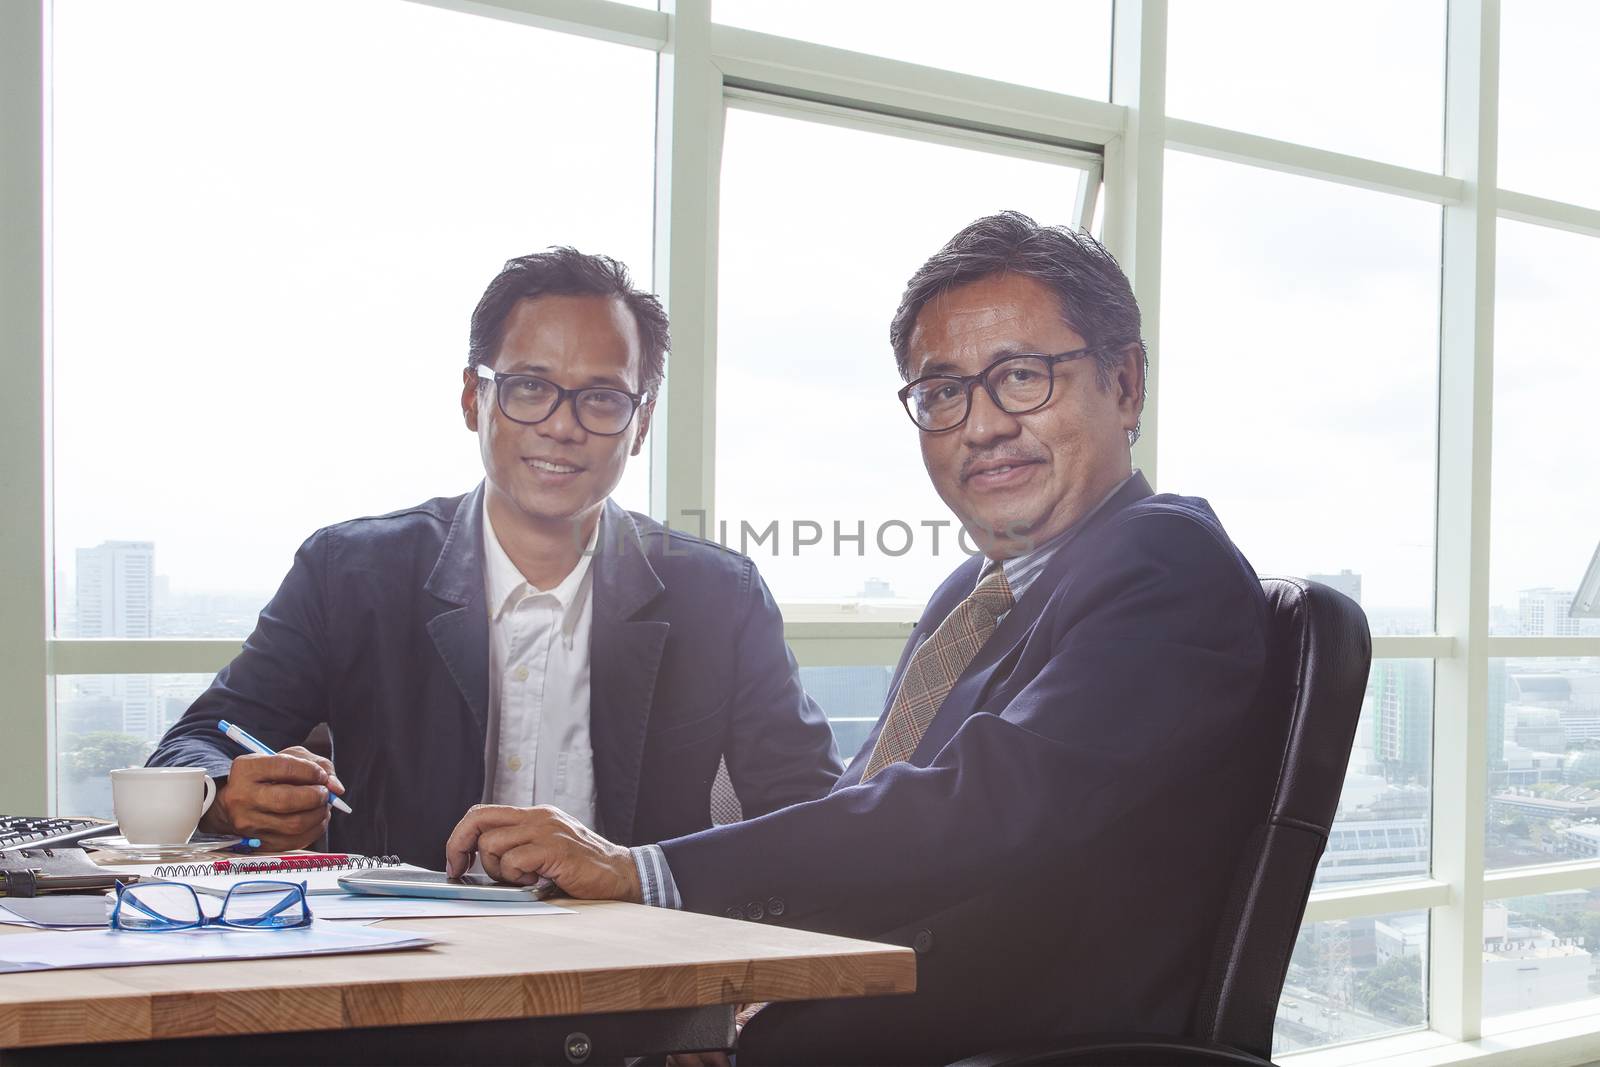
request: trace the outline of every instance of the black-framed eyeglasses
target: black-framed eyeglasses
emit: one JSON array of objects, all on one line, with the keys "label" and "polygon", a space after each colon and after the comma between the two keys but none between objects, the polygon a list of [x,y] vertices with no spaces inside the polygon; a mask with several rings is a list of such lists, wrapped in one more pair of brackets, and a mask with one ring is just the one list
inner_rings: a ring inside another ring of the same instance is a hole
[{"label": "black-framed eyeglasses", "polygon": [[291,929],[310,925],[312,920],[304,883],[273,880],[252,880],[237,883],[229,888],[216,919],[204,914],[195,888],[185,883],[149,881],[117,885],[117,896],[108,918],[112,929],[140,932],[163,932],[217,926],[235,929]]},{"label": "black-framed eyeglasses", "polygon": [[474,368],[478,379],[494,384],[499,409],[506,418],[523,425],[534,425],[549,419],[569,397],[577,422],[586,432],[602,436],[614,436],[624,432],[648,394],[631,392],[610,387],[587,387],[568,389],[537,375],[498,373],[480,364]]},{"label": "black-framed eyeglasses", "polygon": [[999,409],[1009,414],[1025,414],[1043,407],[1053,396],[1054,369],[1056,364],[1090,355],[1102,350],[1106,346],[1090,346],[1057,354],[1022,353],[1000,359],[974,375],[935,374],[916,379],[900,390],[898,395],[913,423],[924,432],[939,433],[959,428],[970,415],[973,389],[981,385]]}]

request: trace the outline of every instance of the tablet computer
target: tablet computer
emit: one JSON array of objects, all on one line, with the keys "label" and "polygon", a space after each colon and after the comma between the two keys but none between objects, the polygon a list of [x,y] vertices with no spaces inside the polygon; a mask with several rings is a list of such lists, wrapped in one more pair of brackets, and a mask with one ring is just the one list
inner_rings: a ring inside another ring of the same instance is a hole
[{"label": "tablet computer", "polygon": [[497,882],[483,874],[468,874],[453,878],[440,871],[373,869],[351,873],[338,878],[338,886],[348,892],[358,894],[449,899],[506,900],[541,900],[560,893],[553,883],[545,879],[534,885],[520,885]]}]

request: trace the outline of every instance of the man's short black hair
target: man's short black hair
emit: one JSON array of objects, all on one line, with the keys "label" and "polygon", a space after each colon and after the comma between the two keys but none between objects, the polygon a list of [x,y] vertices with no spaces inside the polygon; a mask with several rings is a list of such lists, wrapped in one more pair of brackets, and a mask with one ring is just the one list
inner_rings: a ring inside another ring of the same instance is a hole
[{"label": "man's short black hair", "polygon": [[609,256],[584,254],[571,247],[563,246],[509,260],[488,286],[473,313],[470,328],[468,367],[474,367],[494,360],[503,339],[504,324],[519,301],[547,295],[589,295],[620,298],[630,310],[636,323],[642,356],[641,391],[655,397],[664,377],[665,357],[671,343],[667,316],[656,296],[633,287],[627,266]]},{"label": "man's short black hair", "polygon": [[1141,316],[1128,279],[1110,253],[1090,235],[1060,226],[1042,226],[1018,211],[1005,211],[971,222],[922,265],[911,278],[890,326],[890,339],[902,379],[909,380],[909,343],[918,315],[927,303],[951,289],[998,274],[1013,273],[1039,280],[1057,295],[1065,322],[1096,352],[1097,380],[1102,388],[1107,388],[1129,345],[1137,345],[1143,356],[1146,351],[1141,335]]}]

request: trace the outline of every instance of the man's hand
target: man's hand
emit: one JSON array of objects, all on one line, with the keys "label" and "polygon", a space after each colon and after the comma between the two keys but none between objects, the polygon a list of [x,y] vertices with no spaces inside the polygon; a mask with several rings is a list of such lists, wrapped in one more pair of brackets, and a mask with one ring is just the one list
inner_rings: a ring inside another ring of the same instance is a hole
[{"label": "man's hand", "polygon": [[346,790],[335,774],[332,762],[296,745],[274,755],[248,754],[233,759],[228,778],[200,823],[204,830],[261,838],[264,850],[285,851],[302,848],[318,839],[330,819],[329,791],[341,795]]},{"label": "man's hand", "polygon": [[471,865],[473,852],[477,853],[488,876],[502,882],[530,884],[545,876],[569,895],[580,899],[610,899],[641,903],[644,895],[630,850],[606,840],[560,809],[546,805],[531,808],[479,805],[468,810],[446,843],[446,871],[452,878],[462,875]]}]

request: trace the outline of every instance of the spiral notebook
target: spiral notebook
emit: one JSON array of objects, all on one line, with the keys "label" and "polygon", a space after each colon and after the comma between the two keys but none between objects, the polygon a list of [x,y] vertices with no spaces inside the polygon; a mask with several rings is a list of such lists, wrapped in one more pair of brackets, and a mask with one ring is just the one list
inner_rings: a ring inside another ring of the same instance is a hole
[{"label": "spiral notebook", "polygon": [[424,869],[400,861],[396,856],[367,857],[352,856],[340,860],[287,856],[249,860],[225,861],[228,870],[218,873],[216,863],[194,863],[157,866],[152,873],[155,877],[186,883],[200,892],[223,897],[232,886],[244,881],[267,879],[280,879],[305,882],[308,894],[344,894],[337,882],[341,875],[352,870],[374,868],[417,870]]}]

